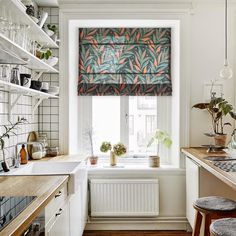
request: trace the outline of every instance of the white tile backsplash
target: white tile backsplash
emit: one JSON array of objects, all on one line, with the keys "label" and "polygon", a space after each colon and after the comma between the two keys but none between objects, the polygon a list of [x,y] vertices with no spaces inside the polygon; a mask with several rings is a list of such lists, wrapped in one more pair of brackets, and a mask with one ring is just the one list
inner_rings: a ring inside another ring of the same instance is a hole
[{"label": "white tile backsplash", "polygon": [[[59,146],[59,103],[58,99],[50,99],[44,100],[36,111],[34,116],[32,116],[32,98],[29,96],[22,96],[13,110],[12,114],[12,122],[15,122],[19,116],[27,119],[28,123],[24,125],[20,125],[16,131],[17,136],[11,135],[9,140],[5,139],[5,145],[6,149],[5,153],[10,164],[12,158],[15,154],[14,153],[14,148],[16,143],[26,141],[30,131],[37,131],[41,133],[47,133],[49,145],[52,146]],[[9,93],[6,88],[0,87],[0,134],[5,130],[3,125],[10,125],[9,120],[9,112],[8,107]],[[46,11],[50,14],[46,22],[54,24],[58,26],[59,19],[59,12],[58,8],[42,8],[40,9]],[[40,79],[43,81],[48,82],[52,85],[56,85],[59,86],[59,74],[43,74]],[[20,65],[20,73],[32,73],[32,71]],[[57,49],[53,49],[53,55],[58,56],[59,50]],[[56,67],[58,68],[58,64]]]},{"label": "white tile backsplash", "polygon": [[[43,133],[47,133],[47,135],[49,146],[55,147],[56,145],[58,148],[59,140],[59,103],[58,99],[51,99],[47,100],[44,100],[42,104],[40,105],[39,110],[39,132]],[[43,8],[42,6],[41,10],[46,11],[47,11],[49,15],[47,21],[48,24],[54,24],[58,26],[59,20],[59,9],[57,8]],[[59,86],[59,75],[57,74],[52,74],[46,73],[42,75],[41,80],[47,82],[48,82],[52,85]],[[53,49],[53,53],[54,57],[59,55],[59,50],[57,49]],[[58,68],[58,65],[54,67]]]}]

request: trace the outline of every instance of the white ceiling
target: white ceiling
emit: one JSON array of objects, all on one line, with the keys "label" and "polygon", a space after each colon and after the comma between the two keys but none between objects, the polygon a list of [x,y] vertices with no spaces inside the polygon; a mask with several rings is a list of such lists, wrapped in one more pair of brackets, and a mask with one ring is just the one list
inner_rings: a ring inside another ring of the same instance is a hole
[{"label": "white ceiling", "polygon": [[36,2],[38,6],[47,6],[54,7],[58,7],[58,0],[35,0],[35,2]]}]

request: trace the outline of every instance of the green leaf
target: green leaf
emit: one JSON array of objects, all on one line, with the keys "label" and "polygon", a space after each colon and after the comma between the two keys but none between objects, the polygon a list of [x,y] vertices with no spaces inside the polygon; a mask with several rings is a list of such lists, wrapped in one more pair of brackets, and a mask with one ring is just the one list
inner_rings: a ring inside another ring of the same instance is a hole
[{"label": "green leaf", "polygon": [[209,107],[209,103],[198,103],[194,105],[193,104],[192,108],[205,109],[207,109]]}]

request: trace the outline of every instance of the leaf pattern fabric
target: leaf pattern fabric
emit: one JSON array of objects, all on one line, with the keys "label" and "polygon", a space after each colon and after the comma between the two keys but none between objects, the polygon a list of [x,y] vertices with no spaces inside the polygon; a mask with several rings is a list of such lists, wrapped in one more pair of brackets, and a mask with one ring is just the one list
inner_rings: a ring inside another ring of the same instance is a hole
[{"label": "leaf pattern fabric", "polygon": [[122,95],[133,96],[155,95],[170,96],[172,93],[170,56],[171,54],[171,28],[79,28],[79,68],[78,95]]}]

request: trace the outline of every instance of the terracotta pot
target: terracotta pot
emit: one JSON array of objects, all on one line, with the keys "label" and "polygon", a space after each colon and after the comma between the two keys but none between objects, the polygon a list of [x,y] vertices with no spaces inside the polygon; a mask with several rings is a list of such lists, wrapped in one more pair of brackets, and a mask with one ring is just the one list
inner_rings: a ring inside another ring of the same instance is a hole
[{"label": "terracotta pot", "polygon": [[160,157],[156,155],[157,156],[149,156],[149,166],[152,167],[160,167]]},{"label": "terracotta pot", "polygon": [[225,147],[226,143],[227,135],[225,134],[221,134],[214,136],[215,141],[215,145],[218,146],[220,146]]},{"label": "terracotta pot", "polygon": [[98,156],[90,156],[89,158],[91,166],[92,165],[96,165],[98,161]]},{"label": "terracotta pot", "polygon": [[110,165],[112,166],[116,166],[117,164],[117,157],[114,152],[111,151],[110,154]]}]

